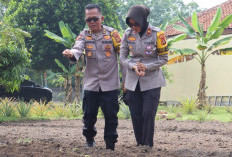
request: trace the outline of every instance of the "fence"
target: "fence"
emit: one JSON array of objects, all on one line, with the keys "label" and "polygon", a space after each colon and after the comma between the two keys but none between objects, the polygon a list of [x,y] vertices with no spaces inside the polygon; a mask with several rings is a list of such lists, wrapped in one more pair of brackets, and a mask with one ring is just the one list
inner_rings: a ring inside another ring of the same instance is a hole
[{"label": "fence", "polygon": [[207,96],[208,105],[209,104],[216,106],[232,106],[232,96]]}]

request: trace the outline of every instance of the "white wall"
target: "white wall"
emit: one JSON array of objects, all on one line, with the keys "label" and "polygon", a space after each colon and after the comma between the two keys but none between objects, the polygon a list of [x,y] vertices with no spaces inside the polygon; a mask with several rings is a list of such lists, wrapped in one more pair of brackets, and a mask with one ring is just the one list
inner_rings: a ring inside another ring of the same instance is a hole
[{"label": "white wall", "polygon": [[[191,97],[195,98],[197,95],[199,83],[200,81],[201,69],[200,65],[198,61],[194,59],[190,61],[181,63],[173,64],[168,66],[168,71],[174,75],[173,78],[174,82],[170,84],[167,80],[167,87],[162,88],[161,99],[163,101],[170,101],[172,100],[179,101],[185,97]],[[215,55],[211,55],[206,62],[206,86],[208,86],[206,93],[207,96],[228,95],[232,95],[232,55],[225,55],[219,56]],[[194,48],[196,41],[195,39],[189,39],[183,41],[177,42],[175,46],[177,48]],[[223,47],[232,47],[232,41],[226,45]],[[226,37],[225,35],[220,38]]]}]

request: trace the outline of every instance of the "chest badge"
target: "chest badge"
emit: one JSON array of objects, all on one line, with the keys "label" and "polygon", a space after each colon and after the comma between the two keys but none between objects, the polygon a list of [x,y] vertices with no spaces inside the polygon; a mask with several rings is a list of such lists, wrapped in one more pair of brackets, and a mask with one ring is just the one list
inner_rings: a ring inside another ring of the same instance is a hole
[{"label": "chest badge", "polygon": [[94,39],[90,36],[86,36],[86,40],[91,40]]},{"label": "chest badge", "polygon": [[111,46],[112,45],[108,44],[104,46],[105,50],[111,50]]},{"label": "chest badge", "polygon": [[93,49],[93,45],[87,45],[86,48],[89,49]]},{"label": "chest badge", "polygon": [[151,35],[151,30],[152,29],[148,28],[147,33],[147,35]]},{"label": "chest badge", "polygon": [[110,57],[111,56],[111,52],[108,51],[105,53],[107,57]]},{"label": "chest badge", "polygon": [[92,56],[92,52],[90,51],[88,51],[87,54],[88,57],[91,57]]},{"label": "chest badge", "polygon": [[103,38],[107,40],[111,39],[110,38],[110,36],[109,35],[105,35]]},{"label": "chest badge", "polygon": [[149,45],[150,46],[147,46],[145,50],[145,54],[150,55],[153,53],[153,47]]},{"label": "chest badge", "polygon": [[128,40],[132,41],[136,41],[136,38],[132,36],[131,36],[127,38],[129,39]]}]

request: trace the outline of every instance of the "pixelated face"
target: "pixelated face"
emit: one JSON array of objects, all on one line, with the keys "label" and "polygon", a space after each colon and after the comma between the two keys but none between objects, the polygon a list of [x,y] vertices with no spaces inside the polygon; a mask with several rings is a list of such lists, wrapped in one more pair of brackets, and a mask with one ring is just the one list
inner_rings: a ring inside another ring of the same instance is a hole
[{"label": "pixelated face", "polygon": [[101,31],[101,27],[102,23],[104,20],[104,16],[102,16],[100,12],[99,12],[97,8],[92,8],[94,9],[86,9],[85,12],[85,18],[86,24],[87,24],[89,28],[93,33]]},{"label": "pixelated face", "polygon": [[138,23],[133,19],[130,18],[129,20],[129,24],[130,28],[134,30],[136,33],[140,33],[141,29],[140,25],[138,24],[140,23]]}]

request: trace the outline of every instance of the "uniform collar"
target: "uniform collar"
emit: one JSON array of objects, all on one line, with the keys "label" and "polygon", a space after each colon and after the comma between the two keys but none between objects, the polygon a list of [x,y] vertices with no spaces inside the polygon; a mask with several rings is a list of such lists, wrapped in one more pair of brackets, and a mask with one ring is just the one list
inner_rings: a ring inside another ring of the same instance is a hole
[{"label": "uniform collar", "polygon": [[147,30],[146,29],[146,34],[147,36],[151,36],[152,30],[151,29],[151,25],[149,23]]},{"label": "uniform collar", "polygon": [[[104,34],[106,34],[106,27],[105,29],[104,25],[102,25],[101,33]],[[89,28],[88,30],[88,36],[92,36],[93,33],[92,32]]]}]

